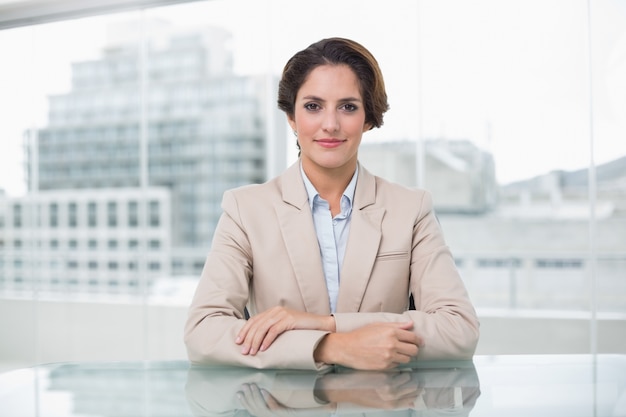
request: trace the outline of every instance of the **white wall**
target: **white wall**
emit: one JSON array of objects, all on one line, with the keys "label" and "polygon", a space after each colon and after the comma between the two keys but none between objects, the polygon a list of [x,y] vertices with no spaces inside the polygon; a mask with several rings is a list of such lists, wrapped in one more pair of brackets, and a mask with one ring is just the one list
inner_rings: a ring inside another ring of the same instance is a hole
[{"label": "white wall", "polygon": [[[64,302],[15,300],[1,300],[0,305],[0,372],[41,363],[69,361],[96,361],[178,359],[187,359],[183,341],[183,328],[187,310],[186,306],[147,305],[115,303]],[[548,354],[561,353],[570,354],[587,353],[591,351],[590,339],[591,329],[588,314],[550,314],[543,312],[514,312],[504,310],[479,312],[481,323],[481,336],[477,353],[482,355],[501,354]],[[626,317],[601,317],[597,321],[598,337],[598,353],[626,353]]]},{"label": "white wall", "polygon": [[20,366],[41,363],[68,361],[180,359],[187,358],[183,342],[183,330],[187,309],[181,306],[150,305],[114,303],[64,302],[15,300],[1,300],[0,305],[0,371]]}]

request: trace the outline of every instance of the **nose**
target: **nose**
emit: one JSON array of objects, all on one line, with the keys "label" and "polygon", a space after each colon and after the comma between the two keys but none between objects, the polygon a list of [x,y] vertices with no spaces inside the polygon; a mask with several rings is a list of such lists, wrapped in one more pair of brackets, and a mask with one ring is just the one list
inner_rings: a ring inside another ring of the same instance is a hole
[{"label": "nose", "polygon": [[335,132],[339,130],[339,119],[337,113],[334,111],[327,111],[324,116],[322,127],[324,131],[329,132]]}]

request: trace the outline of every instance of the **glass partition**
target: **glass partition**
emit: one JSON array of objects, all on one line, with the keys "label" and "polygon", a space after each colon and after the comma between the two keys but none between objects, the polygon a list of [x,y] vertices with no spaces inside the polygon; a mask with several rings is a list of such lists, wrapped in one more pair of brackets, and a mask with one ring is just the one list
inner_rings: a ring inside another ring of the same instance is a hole
[{"label": "glass partition", "polygon": [[[188,304],[210,245],[224,189],[267,180],[296,160],[295,141],[275,103],[277,83],[284,63],[293,53],[322,38],[336,36],[352,37],[373,51],[384,73],[391,107],[383,127],[365,134],[359,158],[370,171],[408,186],[431,190],[438,217],[487,334],[478,353],[496,353],[488,337],[522,317],[532,319],[521,328],[529,335],[546,333],[542,318],[561,319],[579,326],[560,338],[577,352],[598,348],[615,352],[626,317],[626,121],[626,30],[626,8],[619,0],[519,2],[440,0],[381,2],[317,2],[315,7],[290,1],[212,0],[0,30],[0,51],[3,57],[0,102],[0,170],[0,335],[15,341],[0,348],[0,366],[61,360],[183,358],[182,329]],[[532,349],[550,352],[549,340]],[[531,347],[519,345],[515,354]]]}]

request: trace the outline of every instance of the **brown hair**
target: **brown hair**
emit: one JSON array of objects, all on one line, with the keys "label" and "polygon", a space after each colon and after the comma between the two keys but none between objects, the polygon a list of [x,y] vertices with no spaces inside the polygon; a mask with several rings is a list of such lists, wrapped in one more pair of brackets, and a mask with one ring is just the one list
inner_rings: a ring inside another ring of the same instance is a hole
[{"label": "brown hair", "polygon": [[279,85],[278,92],[278,107],[285,112],[288,116],[293,118],[297,93],[310,73],[317,67],[323,65],[346,65],[350,67],[358,79],[365,110],[365,123],[369,123],[373,127],[380,127],[383,123],[383,115],[389,108],[382,73],[375,58],[365,47],[354,41],[342,38],[327,38],[314,43],[305,49],[295,54],[285,65]]}]

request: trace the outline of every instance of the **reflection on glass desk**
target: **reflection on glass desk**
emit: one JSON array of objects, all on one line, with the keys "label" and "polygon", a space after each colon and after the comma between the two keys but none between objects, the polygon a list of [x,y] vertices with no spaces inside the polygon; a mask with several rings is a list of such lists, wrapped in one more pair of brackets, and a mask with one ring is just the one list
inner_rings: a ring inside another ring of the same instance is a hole
[{"label": "reflection on glass desk", "polygon": [[409,367],[383,372],[365,372],[336,367],[320,373],[290,370],[258,370],[239,368],[195,367],[183,361],[100,363],[66,363],[43,365],[0,374],[0,416],[22,417],[97,416],[109,417],[144,416],[339,416],[343,415],[380,416],[563,416],[626,417],[626,355],[542,355],[538,356],[478,356],[469,362],[422,362]]}]

